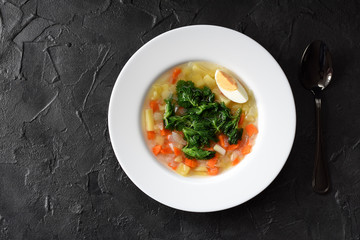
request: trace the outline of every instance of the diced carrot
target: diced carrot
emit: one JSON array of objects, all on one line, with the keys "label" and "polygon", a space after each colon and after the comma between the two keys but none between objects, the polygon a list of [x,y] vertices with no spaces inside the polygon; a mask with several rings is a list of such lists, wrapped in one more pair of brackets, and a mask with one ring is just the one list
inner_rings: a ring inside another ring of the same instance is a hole
[{"label": "diced carrot", "polygon": [[196,160],[192,160],[192,159],[185,158],[185,162],[184,160],[185,165],[190,166],[188,167],[194,168],[198,165]]},{"label": "diced carrot", "polygon": [[161,130],[160,131],[161,136],[166,136],[172,133],[171,132],[171,131],[167,129],[164,128]]},{"label": "diced carrot", "polygon": [[224,141],[225,136],[222,134],[221,133],[218,137],[220,142],[220,144],[223,148],[225,144]]},{"label": "diced carrot", "polygon": [[248,135],[248,136],[252,137],[251,136],[258,133],[258,129],[252,124],[250,124],[246,126],[245,129]]},{"label": "diced carrot", "polygon": [[214,151],[213,147],[204,147],[203,149],[207,151]]},{"label": "diced carrot", "polygon": [[237,141],[239,142],[236,144],[232,144],[227,147],[227,150],[233,150],[238,149],[241,143],[241,141]]},{"label": "diced carrot", "polygon": [[149,104],[150,105],[150,109],[151,107],[154,113],[155,112],[159,110],[159,106],[157,101],[155,100],[151,100]]},{"label": "diced carrot", "polygon": [[147,138],[150,140],[155,139],[155,132],[153,131],[147,131]]},{"label": "diced carrot", "polygon": [[178,165],[178,164],[172,161],[173,162],[169,162],[168,165],[168,166],[174,170],[176,170]]},{"label": "diced carrot", "polygon": [[249,154],[251,152],[252,146],[248,144],[246,144],[241,150],[242,154],[245,155]]},{"label": "diced carrot", "polygon": [[214,168],[217,162],[217,157],[215,157],[207,161],[207,166],[211,168]]},{"label": "diced carrot", "polygon": [[154,155],[158,155],[160,153],[162,146],[160,145],[155,145],[157,146],[153,147],[152,152],[153,150]]},{"label": "diced carrot", "polygon": [[165,146],[167,147],[162,148],[160,152],[163,154],[169,154],[173,153],[173,152],[169,146]]},{"label": "diced carrot", "polygon": [[219,140],[221,147],[225,149],[226,150],[227,150],[228,144],[226,137],[224,134],[220,134],[218,138],[219,138]]},{"label": "diced carrot", "polygon": [[239,124],[238,122],[238,127],[242,127],[241,126],[243,123],[245,118],[245,114],[243,112],[240,117]]},{"label": "diced carrot", "polygon": [[176,83],[178,76],[181,72],[181,69],[177,67],[173,70],[171,82],[172,84]]},{"label": "diced carrot", "polygon": [[177,156],[181,155],[182,152],[181,149],[177,148],[178,147],[173,147],[174,149],[175,156]]},{"label": "diced carrot", "polygon": [[215,168],[209,168],[208,170],[208,174],[211,175],[217,175],[219,171],[219,168],[217,167],[213,167]]},{"label": "diced carrot", "polygon": [[233,166],[237,165],[240,161],[240,159],[238,157],[232,161],[232,166]]}]

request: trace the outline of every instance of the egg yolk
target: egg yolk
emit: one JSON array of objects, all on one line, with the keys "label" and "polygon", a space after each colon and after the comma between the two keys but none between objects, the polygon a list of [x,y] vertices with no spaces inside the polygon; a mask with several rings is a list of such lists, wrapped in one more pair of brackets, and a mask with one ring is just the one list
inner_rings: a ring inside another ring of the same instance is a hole
[{"label": "egg yolk", "polygon": [[234,79],[228,74],[222,71],[218,70],[217,70],[216,74],[216,78],[217,82],[221,87],[222,88],[228,91],[234,91],[237,89],[237,85]]}]

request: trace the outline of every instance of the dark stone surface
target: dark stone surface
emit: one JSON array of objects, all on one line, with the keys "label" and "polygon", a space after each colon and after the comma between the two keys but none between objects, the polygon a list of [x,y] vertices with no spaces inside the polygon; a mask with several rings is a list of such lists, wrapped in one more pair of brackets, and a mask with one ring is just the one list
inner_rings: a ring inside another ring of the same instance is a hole
[{"label": "dark stone surface", "polygon": [[[95,0],[1,0],[1,6],[0,50],[0,239],[317,239],[360,239],[360,69],[358,65],[360,50],[360,6],[358,1],[193,1]],[[293,149],[284,168],[272,184],[258,196],[242,205],[225,211],[199,214],[178,211],[159,204],[142,193],[129,179],[119,165],[112,150],[107,127],[107,110],[111,91],[117,76],[125,63],[135,51],[152,38],[168,30],[191,24],[212,24],[224,26],[245,33],[265,47],[279,63],[288,77],[294,94],[297,110],[297,131]],[[324,137],[332,184],[331,192],[325,195],[314,194],[311,187],[315,139],[315,119],[313,97],[299,85],[298,64],[303,50],[313,39],[324,39],[329,46],[334,56],[334,79],[324,95]]]}]

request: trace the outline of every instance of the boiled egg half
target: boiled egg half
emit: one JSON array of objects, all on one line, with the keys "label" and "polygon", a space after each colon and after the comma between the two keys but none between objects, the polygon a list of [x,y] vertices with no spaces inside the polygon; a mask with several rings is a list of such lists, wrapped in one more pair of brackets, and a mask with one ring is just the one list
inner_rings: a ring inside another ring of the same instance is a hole
[{"label": "boiled egg half", "polygon": [[231,75],[221,70],[217,69],[215,73],[215,77],[216,83],[220,90],[226,97],[234,102],[240,103],[244,103],[248,101],[248,96],[246,91],[239,81]]}]

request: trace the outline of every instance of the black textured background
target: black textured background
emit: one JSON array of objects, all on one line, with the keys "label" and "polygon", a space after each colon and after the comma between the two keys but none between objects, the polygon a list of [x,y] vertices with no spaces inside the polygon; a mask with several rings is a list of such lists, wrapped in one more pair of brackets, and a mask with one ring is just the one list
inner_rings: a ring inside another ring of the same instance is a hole
[{"label": "black textured background", "polygon": [[[269,1],[219,1],[71,0],[1,0],[0,61],[0,239],[315,239],[360,239],[360,69],[359,65],[360,43],[360,1]],[[287,76],[294,94],[297,110],[297,131],[293,149],[285,166],[273,183],[257,197],[240,206],[220,212],[199,214],[178,211],[162,205],[146,196],[130,181],[117,162],[109,140],[107,121],[107,110],[112,87],[124,64],[137,49],[154,37],[168,30],[191,24],[213,24],[227,27],[244,33],[263,45],[280,64]],[[303,89],[298,80],[298,64],[303,50],[313,39],[323,39],[331,49],[334,59],[334,79],[326,91],[323,104],[325,151],[331,172],[332,188],[328,195],[316,195],[311,188],[311,178],[313,165],[315,138],[314,104],[312,94]]]}]

